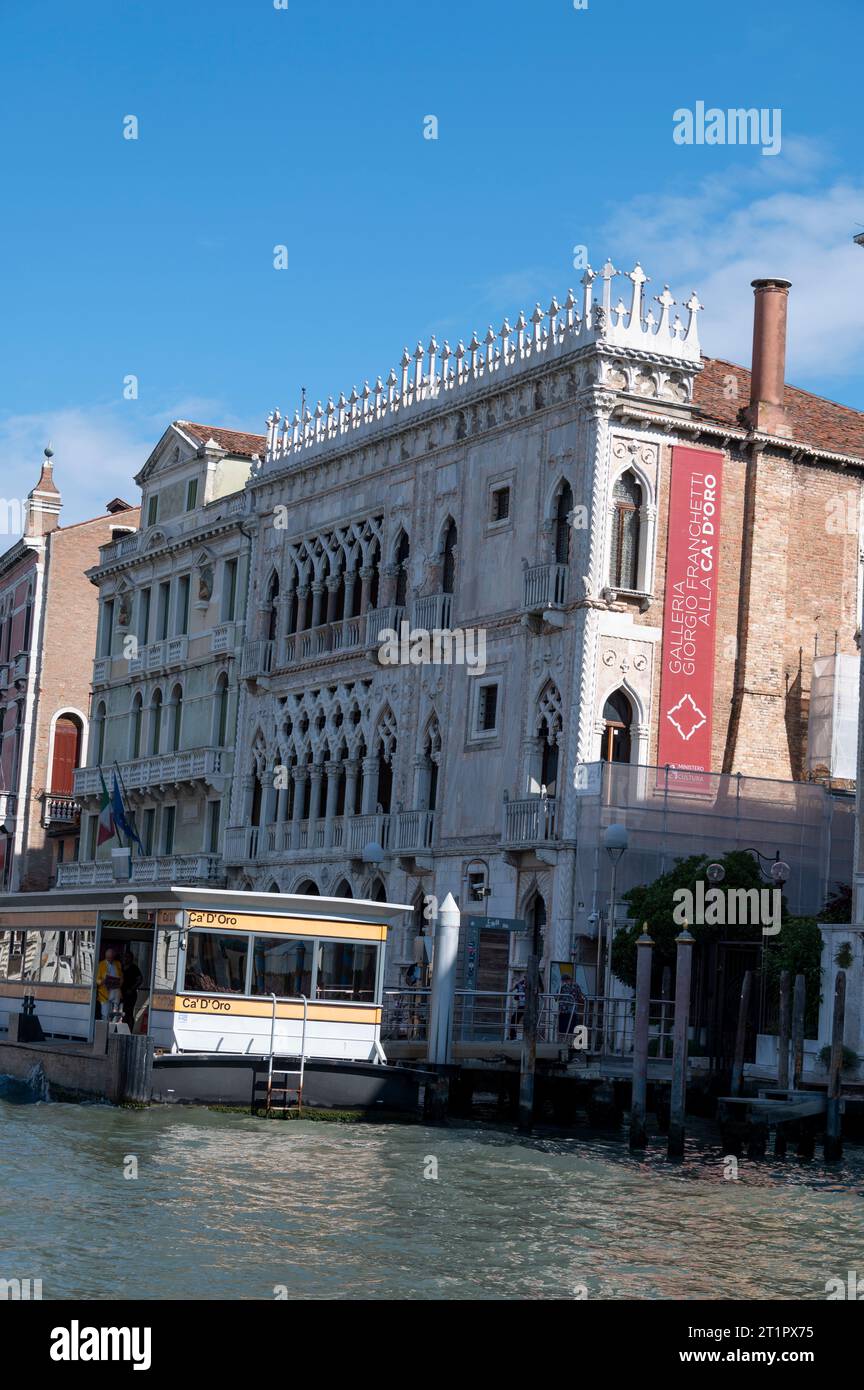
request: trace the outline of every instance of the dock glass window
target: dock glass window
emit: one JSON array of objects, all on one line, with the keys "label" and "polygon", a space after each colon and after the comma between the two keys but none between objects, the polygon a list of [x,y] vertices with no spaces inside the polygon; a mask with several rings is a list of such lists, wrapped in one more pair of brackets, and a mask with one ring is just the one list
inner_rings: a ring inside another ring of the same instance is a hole
[{"label": "dock glass window", "polygon": [[185,987],[186,991],[231,994],[245,993],[248,949],[248,937],[236,935],[224,935],[193,931],[188,936],[185,976]]},{"label": "dock glass window", "polygon": [[282,997],[310,996],[314,945],[308,940],[267,936],[254,938],[252,988],[254,994],[276,995]]},{"label": "dock glass window", "polygon": [[355,1001],[372,1001],[374,997],[377,956],[377,945],[355,942],[347,943],[318,941],[317,949],[316,997],[346,1002]]},{"label": "dock glass window", "polygon": [[40,930],[0,932],[0,981],[89,986],[92,982],[95,945],[95,930],[80,930],[45,929]]}]

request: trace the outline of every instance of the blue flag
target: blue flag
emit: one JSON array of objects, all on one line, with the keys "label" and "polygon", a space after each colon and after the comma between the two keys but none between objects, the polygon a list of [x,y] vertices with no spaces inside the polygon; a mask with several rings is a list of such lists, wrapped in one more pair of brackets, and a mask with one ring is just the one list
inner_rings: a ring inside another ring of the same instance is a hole
[{"label": "blue flag", "polygon": [[127,816],[123,803],[116,771],[113,776],[113,786],[111,804],[111,812],[116,828],[123,833],[129,842],[134,842],[138,847],[141,854],[145,854],[144,847],[137,832]]}]

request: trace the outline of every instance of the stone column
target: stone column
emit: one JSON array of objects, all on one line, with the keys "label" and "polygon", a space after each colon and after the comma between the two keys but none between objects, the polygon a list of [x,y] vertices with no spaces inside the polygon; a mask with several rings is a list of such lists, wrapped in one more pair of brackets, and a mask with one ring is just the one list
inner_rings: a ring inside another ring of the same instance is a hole
[{"label": "stone column", "polygon": [[309,818],[310,824],[320,819],[321,786],[324,773],[324,764],[314,763],[310,769],[311,783]]},{"label": "stone column", "polygon": [[354,815],[354,805],[359,767],[358,759],[349,759],[343,763],[346,778],[345,801],[345,814],[346,818]]},{"label": "stone column", "polygon": [[398,567],[394,565],[389,565],[381,569],[379,592],[379,606],[383,608],[395,603],[395,595]]},{"label": "stone column", "polygon": [[363,759],[363,796],[361,814],[366,815],[374,814],[377,802],[378,782],[378,761],[377,757],[367,757]]},{"label": "stone column", "polygon": [[298,588],[298,601],[297,632],[299,633],[305,630],[307,626],[308,603],[309,589],[308,585],[303,585]]},{"label": "stone column", "polygon": [[336,815],[336,809],[340,779],[342,775],[343,765],[341,761],[330,760],[326,765],[327,787],[325,817],[325,847],[331,848],[333,840],[333,831]]},{"label": "stone column", "polygon": [[336,621],[335,615],[337,606],[337,597],[341,579],[339,575],[328,577],[326,581],[327,596],[326,617],[326,622],[329,624]]},{"label": "stone column", "polygon": [[371,566],[363,566],[359,571],[361,579],[361,599],[360,612],[362,616],[368,611],[371,585],[371,581],[375,573],[375,568]]},{"label": "stone column", "polygon": [[292,775],[294,783],[294,799],[292,821],[291,848],[295,850],[299,848],[300,824],[302,820],[305,795],[305,785],[307,773],[307,766],[292,768]]},{"label": "stone column", "polygon": [[324,583],[317,581],[312,584],[312,610],[311,627],[316,628],[322,624],[322,598],[324,590]]}]

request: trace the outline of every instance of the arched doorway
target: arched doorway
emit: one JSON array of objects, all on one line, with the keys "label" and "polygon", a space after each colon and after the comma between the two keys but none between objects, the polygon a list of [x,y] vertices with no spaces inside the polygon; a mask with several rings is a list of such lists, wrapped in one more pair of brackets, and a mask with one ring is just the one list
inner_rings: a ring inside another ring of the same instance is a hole
[{"label": "arched doorway", "polygon": [[619,689],[612,693],[606,701],[603,710],[604,727],[601,737],[600,757],[604,762],[629,763],[631,759],[633,710],[630,701],[624,692]]}]

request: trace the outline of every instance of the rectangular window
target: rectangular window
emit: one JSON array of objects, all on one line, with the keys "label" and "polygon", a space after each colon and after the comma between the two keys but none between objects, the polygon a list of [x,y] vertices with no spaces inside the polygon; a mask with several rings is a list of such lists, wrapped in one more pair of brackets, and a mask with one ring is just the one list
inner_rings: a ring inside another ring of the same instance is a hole
[{"label": "rectangular window", "polygon": [[237,559],[230,559],[225,562],[223,574],[223,589],[222,616],[224,621],[231,621],[235,618],[236,604],[237,570]]},{"label": "rectangular window", "polygon": [[114,612],[114,600],[106,600],[102,607],[102,619],[100,643],[100,656],[105,657],[110,656],[113,632]]},{"label": "rectangular window", "polygon": [[186,512],[194,510],[197,504],[197,496],[198,482],[197,478],[192,478],[187,482],[186,499]]},{"label": "rectangular window", "polygon": [[495,523],[507,520],[510,514],[510,487],[501,487],[492,491],[491,523]]},{"label": "rectangular window", "polygon": [[178,985],[177,974],[180,937],[180,932],[175,930],[160,930],[156,933],[156,941],[153,980],[154,991],[166,991],[173,992]]},{"label": "rectangular window", "polygon": [[147,523],[150,527],[155,524],[158,518],[158,494],[154,494],[149,497],[148,504]]},{"label": "rectangular window", "polygon": [[289,938],[267,937],[254,937],[253,942],[252,994],[275,995],[282,997],[295,998],[301,995],[310,996],[314,945],[312,941]]},{"label": "rectangular window", "polygon": [[156,636],[157,640],[165,640],[168,636],[170,597],[170,581],[164,581],[159,584],[157,618],[157,631]]},{"label": "rectangular window", "polygon": [[138,640],[141,645],[146,645],[148,641],[150,622],[151,598],[152,591],[150,587],[140,590],[139,603],[139,623]]},{"label": "rectangular window", "polygon": [[87,858],[89,862],[96,858],[98,820],[98,816],[90,815],[88,822],[88,851]]},{"label": "rectangular window", "polygon": [[175,635],[184,635],[188,633],[189,606],[190,594],[190,575],[185,575],[180,577],[178,584],[177,601],[177,608],[175,618]]},{"label": "rectangular window", "polygon": [[477,699],[477,722],[476,727],[478,733],[494,732],[497,727],[498,684],[489,684],[480,687]]},{"label": "rectangular window", "polygon": [[4,949],[7,953],[5,972],[5,978],[10,981],[20,981],[22,977],[26,940],[26,932],[20,931],[12,931],[6,935]]},{"label": "rectangular window", "polygon": [[317,957],[316,997],[346,1002],[354,1001],[370,1001],[374,1000],[377,946],[365,943],[317,942]]},{"label": "rectangular window", "polygon": [[176,806],[167,804],[163,809],[162,825],[163,839],[163,854],[168,855],[173,854],[176,816]]},{"label": "rectangular window", "polygon": [[229,994],[241,994],[245,992],[248,949],[248,938],[239,934],[223,935],[192,931],[188,937],[184,987],[188,991]]},{"label": "rectangular window", "polygon": [[207,821],[207,852],[213,854],[217,853],[219,848],[219,833],[221,802],[211,800],[208,804]]},{"label": "rectangular window", "polygon": [[144,826],[142,838],[146,855],[150,856],[153,854],[155,833],[155,808],[147,808],[144,813]]}]

